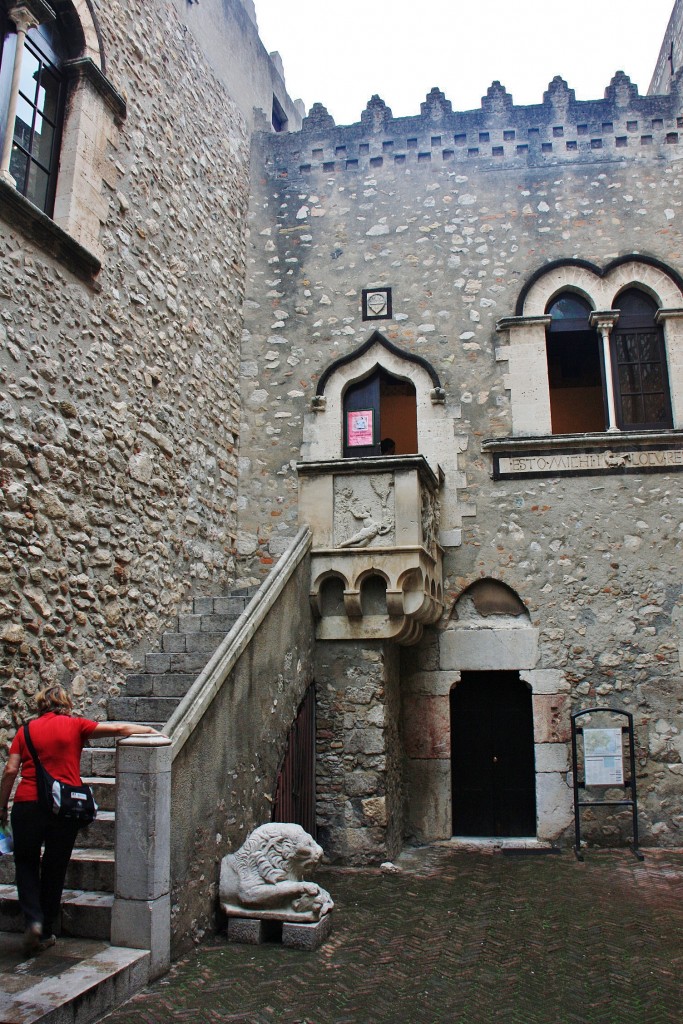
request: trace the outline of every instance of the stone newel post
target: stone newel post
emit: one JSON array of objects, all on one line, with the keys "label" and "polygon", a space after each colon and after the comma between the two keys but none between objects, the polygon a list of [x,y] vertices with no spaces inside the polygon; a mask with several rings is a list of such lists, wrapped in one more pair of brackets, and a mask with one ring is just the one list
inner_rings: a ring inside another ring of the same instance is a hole
[{"label": "stone newel post", "polygon": [[115,875],[115,895],[112,915],[111,940],[114,945],[151,950],[150,978],[155,978],[170,967],[170,842],[172,745],[168,737],[156,735],[141,735],[118,741],[116,758],[117,795],[116,800]]}]

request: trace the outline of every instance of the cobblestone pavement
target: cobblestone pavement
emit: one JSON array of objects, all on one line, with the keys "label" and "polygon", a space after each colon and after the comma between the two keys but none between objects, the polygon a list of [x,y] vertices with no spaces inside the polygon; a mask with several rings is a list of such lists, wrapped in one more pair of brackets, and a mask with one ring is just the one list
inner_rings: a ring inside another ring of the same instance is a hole
[{"label": "cobblestone pavement", "polygon": [[648,852],[642,864],[626,851],[589,851],[581,864],[570,851],[543,856],[459,852],[445,845],[403,855],[401,874],[383,875],[379,871],[321,870],[315,878],[329,889],[336,903],[332,935],[316,953],[302,953],[271,944],[259,947],[230,945],[218,938],[175,965],[170,974],[106,1018],[107,1024],[154,1024],[161,1021],[230,1022],[237,1024],[484,1024],[613,1024],[679,1022],[683,1019],[683,852]]}]

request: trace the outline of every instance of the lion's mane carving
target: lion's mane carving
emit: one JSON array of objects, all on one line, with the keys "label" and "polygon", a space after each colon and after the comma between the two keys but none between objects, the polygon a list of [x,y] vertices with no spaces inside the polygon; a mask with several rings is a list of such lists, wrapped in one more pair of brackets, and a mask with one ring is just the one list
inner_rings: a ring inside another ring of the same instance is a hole
[{"label": "lion's mane carving", "polygon": [[225,857],[221,863],[219,892],[221,908],[229,916],[267,918],[286,921],[315,922],[334,907],[328,892],[315,883],[303,881],[304,874],[315,870],[323,855],[323,850],[300,825],[285,823],[273,823],[260,826],[252,832],[239,850]]}]

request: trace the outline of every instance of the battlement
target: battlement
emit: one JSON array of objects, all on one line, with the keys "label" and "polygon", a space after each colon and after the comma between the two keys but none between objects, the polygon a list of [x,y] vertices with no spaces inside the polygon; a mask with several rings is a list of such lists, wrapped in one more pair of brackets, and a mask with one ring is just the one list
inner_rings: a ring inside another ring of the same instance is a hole
[{"label": "battlement", "polygon": [[338,126],[322,104],[314,103],[299,132],[272,137],[266,141],[266,168],[279,177],[375,169],[385,165],[411,165],[484,163],[487,169],[513,166],[636,160],[642,157],[667,159],[669,146],[678,147],[683,141],[683,72],[674,77],[669,94],[642,96],[626,74],[617,71],[601,100],[577,101],[574,92],[560,76],[553,79],[539,104],[514,106],[512,97],[498,81],[492,84],[478,109],[456,113],[442,91],[436,88],[429,92],[418,116],[395,118],[382,98],[373,95],[357,124]]}]

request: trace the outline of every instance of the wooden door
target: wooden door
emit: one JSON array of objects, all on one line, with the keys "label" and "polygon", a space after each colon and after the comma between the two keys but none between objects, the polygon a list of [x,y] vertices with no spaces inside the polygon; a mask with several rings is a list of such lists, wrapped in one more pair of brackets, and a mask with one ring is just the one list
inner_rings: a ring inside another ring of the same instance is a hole
[{"label": "wooden door", "polygon": [[536,835],[535,768],[531,692],[515,672],[463,672],[461,682],[451,692],[452,795],[454,835],[503,837]]}]

